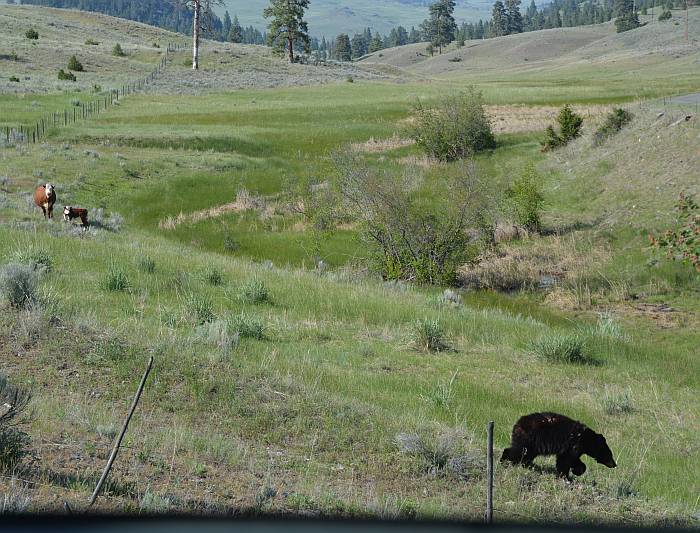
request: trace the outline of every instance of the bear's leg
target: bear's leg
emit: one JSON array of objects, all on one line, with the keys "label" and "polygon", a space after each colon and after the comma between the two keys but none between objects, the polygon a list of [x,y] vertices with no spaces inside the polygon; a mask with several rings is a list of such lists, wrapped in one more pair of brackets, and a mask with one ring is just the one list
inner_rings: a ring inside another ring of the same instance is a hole
[{"label": "bear's leg", "polygon": [[570,471],[572,466],[571,459],[565,455],[558,455],[556,459],[556,470],[558,475],[570,481]]},{"label": "bear's leg", "polygon": [[529,456],[526,449],[521,448],[513,446],[514,447],[506,448],[504,451],[501,458],[501,462],[505,462],[508,461],[514,464],[530,464],[534,458]]},{"label": "bear's leg", "polygon": [[583,475],[586,471],[586,465],[579,459],[581,458],[576,458],[572,463],[571,468],[572,466],[572,473],[577,476],[579,476]]}]

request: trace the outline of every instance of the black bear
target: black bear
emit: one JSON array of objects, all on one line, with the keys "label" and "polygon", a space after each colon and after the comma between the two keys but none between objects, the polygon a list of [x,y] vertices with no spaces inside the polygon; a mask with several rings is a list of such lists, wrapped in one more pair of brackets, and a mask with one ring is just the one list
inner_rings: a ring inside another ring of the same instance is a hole
[{"label": "black bear", "polygon": [[560,414],[548,412],[530,414],[520,418],[513,427],[511,442],[511,447],[505,449],[501,458],[501,462],[509,461],[515,464],[531,465],[533,460],[539,455],[556,455],[556,468],[558,475],[570,480],[570,472],[580,477],[586,470],[586,466],[579,458],[585,453],[600,463],[612,469],[617,466],[604,436],[595,432],[582,423]]}]

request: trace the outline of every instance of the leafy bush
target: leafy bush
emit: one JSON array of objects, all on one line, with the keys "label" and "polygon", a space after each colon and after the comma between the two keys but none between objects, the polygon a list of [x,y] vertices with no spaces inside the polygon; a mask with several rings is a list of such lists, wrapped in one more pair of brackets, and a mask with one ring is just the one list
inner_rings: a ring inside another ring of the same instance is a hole
[{"label": "leafy bush", "polygon": [[240,338],[249,338],[257,340],[265,340],[265,326],[259,319],[251,315],[241,314],[234,317],[230,317],[227,321],[228,326],[228,330],[231,335],[236,335]]},{"label": "leafy bush", "polygon": [[116,56],[117,57],[122,57],[126,56],[126,54],[119,43],[116,43],[112,50],[112,55]]},{"label": "leafy bush", "polygon": [[676,207],[677,213],[677,220],[676,227],[668,230],[662,235],[658,237],[650,235],[651,242],[654,247],[665,250],[669,258],[688,264],[700,274],[700,207],[695,201],[693,196],[681,193]]},{"label": "leafy bush", "polygon": [[239,293],[239,299],[242,303],[251,304],[261,304],[269,301],[269,292],[264,282],[256,279],[251,281],[250,281],[241,286]]},{"label": "leafy bush", "polygon": [[672,19],[672,14],[670,10],[666,9],[659,15],[658,20],[662,22],[668,20]]},{"label": "leafy bush", "polygon": [[20,79],[16,76],[11,76],[9,79],[10,82],[20,83]]},{"label": "leafy bush", "polygon": [[115,265],[111,265],[107,273],[101,281],[101,287],[105,290],[113,292],[124,291],[129,288],[129,281],[125,272],[119,267]]},{"label": "leafy bush", "polygon": [[590,362],[590,358],[586,354],[586,343],[584,338],[577,334],[572,334],[554,333],[540,338],[531,345],[531,351],[536,355],[550,362],[565,363],[573,363],[580,364]]},{"label": "leafy bush", "polygon": [[550,150],[558,147],[563,146],[580,135],[583,122],[583,118],[574,112],[567,103],[561,110],[557,118],[557,122],[559,126],[559,133],[556,132],[553,126],[548,126],[546,130],[545,139],[541,143],[544,151]]},{"label": "leafy bush", "polygon": [[87,38],[85,42],[85,45],[96,46],[100,44],[99,42],[91,38]]},{"label": "leafy bush", "polygon": [[604,122],[597,130],[594,135],[594,145],[600,145],[608,138],[619,132],[623,127],[630,123],[633,118],[633,114],[623,108],[615,108],[607,115]]},{"label": "leafy bush", "polygon": [[58,71],[58,79],[64,81],[71,81],[75,82],[76,80],[76,76],[70,72],[67,72],[62,69]]},{"label": "leafy bush", "polygon": [[465,93],[443,98],[433,106],[425,106],[419,101],[415,108],[414,124],[410,127],[408,133],[427,154],[441,161],[452,161],[468,157],[474,153],[495,147],[496,143],[489,120],[484,110],[482,94],[471,86]]},{"label": "leafy bush", "polygon": [[29,29],[25,34],[25,38],[32,40],[37,40],[39,39],[39,35],[37,31],[33,29]]},{"label": "leafy bush", "polygon": [[393,175],[389,171],[370,168],[355,154],[347,153],[335,155],[335,163],[340,175],[338,182],[343,208],[352,219],[361,223],[361,236],[372,248],[371,259],[376,270],[387,280],[407,280],[431,284],[451,284],[455,282],[457,268],[477,256],[482,243],[469,232],[470,228],[481,227],[480,221],[489,207],[489,199],[484,193],[472,167],[466,165],[459,169],[459,174],[449,174],[431,193],[431,202],[427,205],[424,197],[411,188],[411,184]]},{"label": "leafy bush", "polygon": [[541,213],[544,202],[544,197],[541,190],[542,178],[537,172],[533,164],[528,164],[520,175],[513,182],[506,192],[506,198],[511,202],[517,223],[531,231],[539,231],[541,226]]},{"label": "leafy bush", "polygon": [[77,58],[74,54],[70,58],[67,65],[68,70],[77,72],[81,72],[85,70],[82,64]]},{"label": "leafy bush", "polygon": [[439,320],[423,319],[416,323],[413,334],[413,345],[415,349],[425,352],[441,352],[451,349],[446,339],[446,334]]},{"label": "leafy bush", "polygon": [[37,290],[38,280],[36,271],[30,265],[15,263],[11,263],[0,269],[0,293],[5,301],[12,307],[20,309],[29,307],[37,301]]}]

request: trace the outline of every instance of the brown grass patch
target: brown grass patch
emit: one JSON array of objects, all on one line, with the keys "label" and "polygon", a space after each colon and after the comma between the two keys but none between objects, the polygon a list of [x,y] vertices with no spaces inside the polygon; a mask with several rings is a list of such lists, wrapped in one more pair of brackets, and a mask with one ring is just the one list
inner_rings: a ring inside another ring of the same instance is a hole
[{"label": "brown grass patch", "polygon": [[394,136],[386,139],[374,139],[373,137],[362,143],[355,143],[350,146],[353,151],[365,153],[380,153],[401,148],[415,144],[415,142],[411,139],[402,138],[395,134]]},{"label": "brown grass patch", "polygon": [[[548,126],[554,123],[561,107],[556,106],[500,105],[498,106],[486,106],[486,111],[491,122],[493,131],[497,134],[542,131]],[[615,106],[605,105],[574,105],[573,108],[575,112],[581,115],[587,120],[601,116],[610,111]]]},{"label": "brown grass patch", "polygon": [[174,217],[170,216],[160,220],[158,224],[159,228],[163,230],[173,230],[182,224],[191,224],[196,223],[213,218],[217,218],[231,212],[237,212],[237,213],[254,210],[261,211],[263,216],[267,216],[274,211],[273,207],[267,205],[266,201],[260,197],[251,195],[247,190],[243,189],[237,193],[236,200],[232,202],[187,214],[181,213]]}]

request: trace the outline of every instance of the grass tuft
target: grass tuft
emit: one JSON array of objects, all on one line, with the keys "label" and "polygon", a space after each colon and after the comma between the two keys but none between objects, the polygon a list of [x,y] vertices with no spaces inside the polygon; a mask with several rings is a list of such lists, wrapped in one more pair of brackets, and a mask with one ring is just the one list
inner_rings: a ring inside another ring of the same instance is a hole
[{"label": "grass tuft", "polygon": [[449,350],[450,346],[447,341],[445,332],[439,320],[435,319],[422,319],[416,323],[413,334],[413,345],[416,350],[428,353],[433,352],[441,352]]},{"label": "grass tuft", "polygon": [[100,283],[101,288],[107,291],[114,292],[126,291],[129,287],[129,280],[124,270],[120,267],[115,265],[111,265],[105,276],[102,279]]},{"label": "grass tuft", "polygon": [[12,307],[19,309],[28,308],[38,301],[38,297],[37,293],[38,279],[35,270],[30,265],[15,263],[11,263],[0,269],[0,294],[5,301]]},{"label": "grass tuft", "polygon": [[241,286],[238,297],[240,302],[247,304],[260,304],[269,302],[270,298],[269,292],[265,284],[262,280],[255,279],[248,282]]},{"label": "grass tuft", "polygon": [[583,336],[577,334],[553,333],[542,337],[531,344],[531,351],[537,356],[549,362],[581,364],[590,363],[591,360],[586,353],[586,342]]}]

